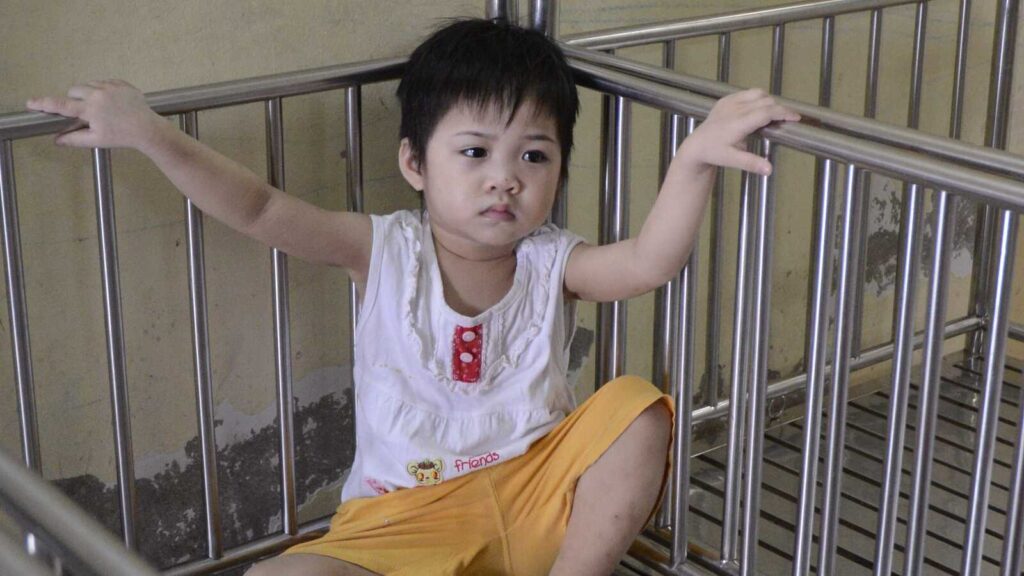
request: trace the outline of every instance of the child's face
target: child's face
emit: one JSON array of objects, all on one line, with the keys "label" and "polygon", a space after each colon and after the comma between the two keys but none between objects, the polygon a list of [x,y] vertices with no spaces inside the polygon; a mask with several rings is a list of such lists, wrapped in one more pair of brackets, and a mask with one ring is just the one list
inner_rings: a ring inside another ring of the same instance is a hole
[{"label": "child's face", "polygon": [[536,115],[533,101],[525,101],[510,122],[507,114],[494,107],[482,112],[467,106],[456,106],[441,119],[426,145],[425,162],[417,166],[405,141],[402,146],[400,162],[403,173],[414,188],[422,189],[435,235],[452,248],[483,257],[507,254],[518,241],[542,225],[550,213],[560,182],[561,151],[554,120],[547,114]]}]

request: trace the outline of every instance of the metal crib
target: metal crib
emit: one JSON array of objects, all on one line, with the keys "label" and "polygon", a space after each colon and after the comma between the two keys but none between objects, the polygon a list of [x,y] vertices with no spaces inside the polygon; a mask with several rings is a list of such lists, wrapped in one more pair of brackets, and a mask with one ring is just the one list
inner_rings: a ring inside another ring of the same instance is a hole
[{"label": "metal crib", "polygon": [[[671,481],[661,509],[618,568],[621,574],[985,574],[1020,575],[1024,538],[1024,397],[1024,361],[1006,356],[1007,339],[1024,340],[1024,327],[1009,322],[1010,294],[1019,216],[1024,209],[1024,158],[1006,152],[1019,0],[997,0],[985,147],[960,142],[970,0],[961,0],[948,139],[918,131],[928,7],[939,0],[815,0],[771,8],[558,37],[556,0],[531,0],[522,19],[516,1],[488,0],[486,16],[520,21],[560,39],[582,87],[603,93],[599,241],[612,242],[628,236],[631,105],[662,110],[662,172],[681,141],[708,112],[715,99],[737,90],[729,82],[732,33],[757,28],[772,30],[770,90],[804,117],[800,125],[768,126],[752,138],[751,149],[774,160],[783,148],[815,157],[808,197],[815,203],[804,369],[792,376],[770,378],[768,363],[777,174],[740,176],[735,299],[722,297],[727,179],[719,176],[707,221],[709,245],[695,250],[687,267],[656,294],[652,379],[675,397],[678,409]],[[222,538],[205,289],[202,214],[187,202],[189,276],[198,428],[202,458],[206,540],[203,556],[154,569],[137,556],[137,515],[109,151],[92,151],[120,504],[120,543],[38,474],[40,458],[11,142],[63,130],[70,122],[38,114],[0,115],[0,186],[7,296],[22,439],[21,463],[0,452],[0,503],[25,531],[21,539],[0,538],[0,574],[227,574],[327,528],[328,517],[300,525],[297,510],[287,257],[272,253],[282,531],[232,548]],[[185,132],[197,135],[197,113],[257,101],[265,104],[269,182],[283,188],[282,99],[315,92],[343,91],[346,116],[349,209],[363,211],[361,86],[398,78],[404,58],[354,63],[150,94],[147,99],[158,113],[178,116]],[[900,232],[892,342],[862,347],[864,267],[870,180],[882,176],[902,183]],[[907,127],[875,122],[882,23],[885,9],[902,5],[916,8]],[[870,15],[866,90],[861,117],[831,110],[835,20],[851,12]],[[785,98],[782,89],[786,25],[809,20],[821,21],[821,62],[817,105]],[[957,204],[978,204],[970,315],[947,319],[951,245]],[[598,306],[595,371],[597,385],[621,374],[625,368],[626,304],[617,302]],[[676,43],[701,36],[719,41],[716,81],[675,71]],[[624,58],[619,51],[643,44],[663,47],[663,62],[658,67]],[[890,360],[888,376],[853,386],[851,375]],[[698,336],[698,282],[708,282],[706,335]],[[721,362],[723,316],[732,320],[729,366]],[[923,251],[932,254],[925,294],[918,294]],[[944,355],[945,341],[966,334],[964,350]],[[551,219],[564,225],[571,209],[565,200],[557,205]],[[704,337],[704,375],[697,375],[696,342]],[[931,246],[924,246],[927,200],[931,199]],[[923,297],[925,326],[915,328],[915,307]],[[352,313],[359,305],[351,287]]]}]

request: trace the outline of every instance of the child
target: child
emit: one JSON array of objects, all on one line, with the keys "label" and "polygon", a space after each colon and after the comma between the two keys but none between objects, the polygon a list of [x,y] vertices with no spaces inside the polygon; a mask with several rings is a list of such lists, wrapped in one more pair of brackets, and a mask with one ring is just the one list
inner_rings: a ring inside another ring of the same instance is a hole
[{"label": "child", "polygon": [[87,147],[131,147],[145,153],[200,209],[243,233],[294,256],[346,268],[363,296],[355,338],[357,453],[328,534],[252,568],[247,574],[609,574],[649,518],[667,474],[672,402],[648,382],[628,376],[609,383],[576,409],[566,378],[575,300],[613,301],[646,293],[677,274],[688,256],[718,164],[768,174],[770,163],[741,149],[748,134],[772,121],[800,118],[755,89],[723,98],[679,150],[641,232],[634,238],[603,246],[586,245],[578,236],[545,223],[567,170],[578,100],[571,72],[558,47],[538,32],[481,20],[458,21],[436,32],[413,53],[398,91],[402,109],[399,169],[410,185],[423,194],[425,212],[402,211],[386,216],[326,212],[272,188],[251,172],[181,133],[150,110],[139,91],[118,80],[71,87],[66,98],[30,99],[28,108],[80,119],[82,125],[57,137],[57,144]]}]

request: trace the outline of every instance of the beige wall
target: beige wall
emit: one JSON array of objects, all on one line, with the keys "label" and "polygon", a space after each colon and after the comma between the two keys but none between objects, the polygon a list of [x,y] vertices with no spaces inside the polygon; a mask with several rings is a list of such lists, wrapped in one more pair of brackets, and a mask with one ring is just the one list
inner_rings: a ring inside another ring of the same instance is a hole
[{"label": "beige wall", "polygon": [[[60,93],[75,81],[118,76],[152,91],[407,53],[442,16],[482,14],[483,3],[474,0],[394,3],[302,1],[174,2],[104,0],[90,3],[11,1],[0,3],[0,112],[16,112],[30,95]],[[110,482],[114,469],[94,210],[88,152],[54,148],[46,137],[14,144],[41,441],[46,475],[54,478],[90,473]],[[182,451],[182,444],[195,434],[183,202],[152,165],[135,152],[114,152],[119,251],[135,451],[144,474]],[[271,413],[274,398],[268,250],[208,220],[205,237],[217,417],[236,423]],[[781,377],[797,372],[802,364],[812,202],[812,160],[804,154],[784,150],[779,161],[770,369]],[[347,300],[343,274],[291,260],[290,278],[294,376],[298,390],[315,391],[335,386],[348,365]],[[286,100],[287,191],[325,207],[344,208],[343,96],[332,93]],[[368,208],[379,213],[416,204],[393,168],[397,117],[392,84],[367,88],[364,98]],[[630,3],[623,0],[563,1],[561,21],[564,33],[772,4],[752,0]],[[931,7],[921,128],[937,134],[946,134],[956,2],[936,0]],[[597,227],[599,97],[585,89],[571,180],[571,227],[595,241]],[[200,115],[201,139],[260,173],[265,173],[262,107],[252,105]],[[886,10],[884,45],[890,54],[882,68],[880,119],[904,123],[913,9]],[[867,16],[840,17],[837,25],[834,105],[847,112],[862,112]],[[964,138],[975,143],[982,141],[994,2],[975,2]],[[636,105],[634,112],[631,230],[638,231],[657,189],[657,113]],[[820,25],[809,21],[788,26],[784,94],[816,102]],[[732,81],[743,86],[767,86],[769,31],[735,34]],[[722,363],[728,362],[739,178],[727,176]],[[650,374],[652,296],[630,304],[628,371]],[[0,446],[17,451],[18,431],[7,333],[0,331]],[[891,326],[892,286],[869,287],[865,345],[885,341]],[[696,74],[713,75],[715,42],[701,39],[679,43],[680,68]],[[965,311],[970,260],[957,253],[949,316]],[[1015,283],[1016,321],[1024,321],[1023,282]],[[656,63],[658,50],[630,49],[624,55]],[[872,187],[885,201],[895,185],[879,177]],[[582,306],[581,325],[593,327],[594,307]],[[701,275],[706,278],[708,227],[704,229]],[[582,394],[592,381],[592,362],[582,373]],[[877,213],[885,220],[895,209],[890,204]],[[1024,142],[1017,136],[1010,147],[1020,153]],[[1024,280],[1020,258],[1016,277]]]}]

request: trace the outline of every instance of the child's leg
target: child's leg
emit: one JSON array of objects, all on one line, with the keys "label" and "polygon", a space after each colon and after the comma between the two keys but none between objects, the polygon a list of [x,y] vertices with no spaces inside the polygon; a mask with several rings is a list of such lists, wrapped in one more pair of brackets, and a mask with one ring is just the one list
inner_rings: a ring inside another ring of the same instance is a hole
[{"label": "child's leg", "polygon": [[580,477],[576,488],[572,510],[564,540],[551,572],[551,576],[611,574],[618,563],[640,531],[655,505],[662,484],[672,425],[669,412],[659,401],[642,412],[593,465]]},{"label": "child's leg", "polygon": [[321,555],[296,553],[277,557],[255,564],[246,572],[244,576],[376,576],[374,573],[353,564],[336,559]]}]

